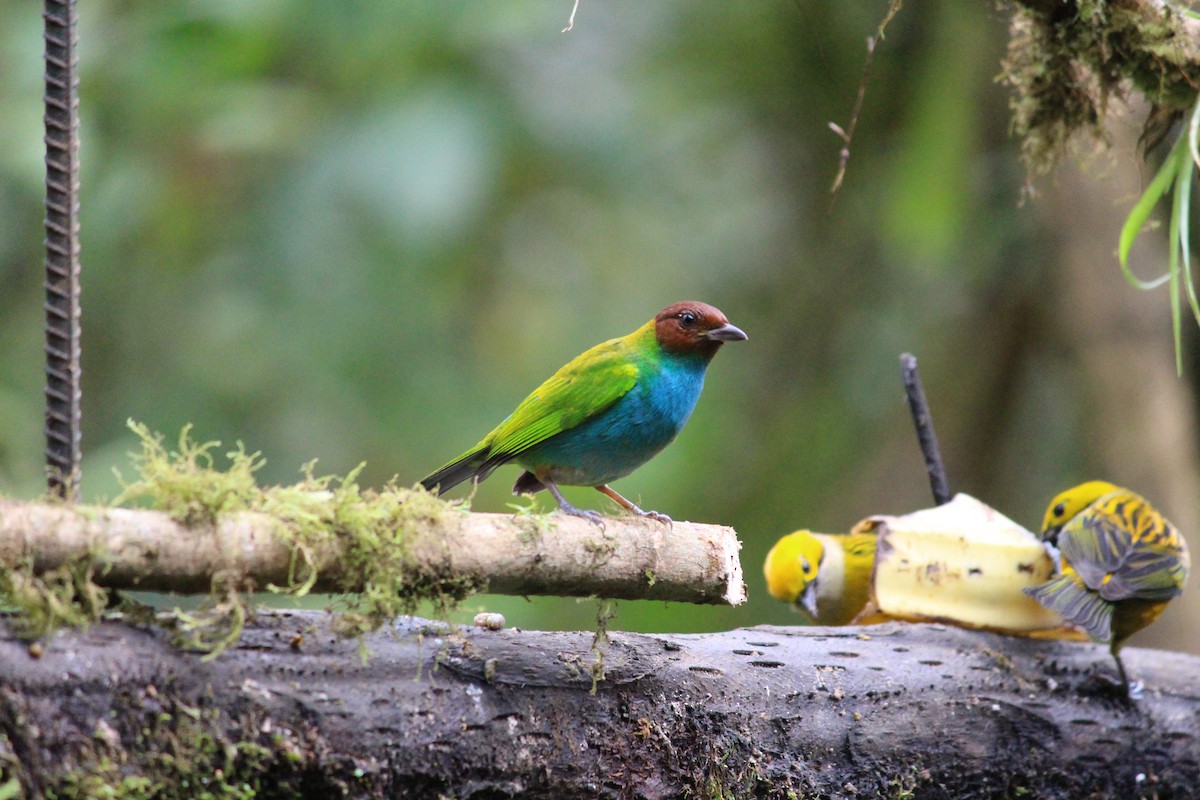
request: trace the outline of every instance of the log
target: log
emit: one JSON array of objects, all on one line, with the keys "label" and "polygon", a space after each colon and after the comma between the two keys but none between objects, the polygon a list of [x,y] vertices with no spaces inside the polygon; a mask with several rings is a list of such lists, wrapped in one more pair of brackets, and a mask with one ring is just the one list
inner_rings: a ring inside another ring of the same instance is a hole
[{"label": "log", "polygon": [[1127,648],[1125,661],[1147,686],[1142,700],[1131,703],[1092,686],[1097,675],[1113,671],[1104,649],[1094,645],[1008,637],[942,626],[893,623],[865,628],[760,627],[701,635],[613,633],[604,654],[605,677],[592,692],[593,633],[463,629],[409,617],[364,638],[370,658],[360,659],[355,642],[335,635],[322,612],[260,613],[238,644],[210,663],[172,647],[162,630],[106,621],[85,632],[63,633],[32,649],[0,622],[0,789],[19,783],[27,796],[98,796],[106,786],[170,786],[177,797],[204,789],[213,796],[328,797],[728,798],[733,797],[1089,798],[1190,797],[1200,783],[1200,657]]},{"label": "log", "polygon": [[[604,529],[578,517],[468,513],[452,510],[427,518],[419,515],[406,522],[405,554],[396,585],[424,585],[436,593],[439,582],[502,594],[581,596],[739,605],[746,599],[736,534],[730,527],[684,522],[669,525],[636,517],[606,518]],[[94,580],[107,588],[192,593],[211,592],[216,577],[233,574],[257,587],[288,585],[295,567],[297,534],[287,520],[261,512],[223,513],[215,524],[184,525],[160,511],[0,500],[0,569],[15,568],[30,560],[36,574],[95,557],[103,564]],[[310,555],[317,574],[313,592],[355,592],[363,590],[363,575],[343,558],[349,540],[343,536],[312,546]]]}]

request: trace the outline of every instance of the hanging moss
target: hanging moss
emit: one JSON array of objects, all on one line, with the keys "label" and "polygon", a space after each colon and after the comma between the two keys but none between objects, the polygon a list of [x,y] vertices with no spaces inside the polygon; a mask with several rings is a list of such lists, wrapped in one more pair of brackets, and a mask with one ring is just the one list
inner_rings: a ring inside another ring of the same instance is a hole
[{"label": "hanging moss", "polygon": [[0,569],[0,606],[9,606],[16,612],[11,618],[11,623],[20,637],[29,640],[37,639],[58,628],[67,627],[85,628],[99,619],[108,604],[108,592],[94,582],[97,560],[93,554],[86,559],[36,575],[31,559],[10,570]]},{"label": "hanging moss", "polygon": [[1116,0],[1081,0],[1077,2],[1041,3],[1018,1],[1001,78],[1015,90],[1011,102],[1014,134],[1020,139],[1023,157],[1032,176],[1050,170],[1077,134],[1103,140],[1105,116],[1113,99],[1121,99],[1131,87],[1142,93],[1153,107],[1145,134],[1149,141],[1194,103],[1200,82],[1200,51],[1188,40],[1180,13],[1163,8],[1162,13],[1149,13],[1145,3]]}]

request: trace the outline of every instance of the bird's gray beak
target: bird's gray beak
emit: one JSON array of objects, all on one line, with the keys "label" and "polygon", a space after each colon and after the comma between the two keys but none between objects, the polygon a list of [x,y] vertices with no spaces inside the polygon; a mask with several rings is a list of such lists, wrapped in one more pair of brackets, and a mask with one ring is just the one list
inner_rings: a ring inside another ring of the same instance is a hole
[{"label": "bird's gray beak", "polygon": [[705,335],[707,339],[718,341],[740,341],[747,340],[748,336],[739,328],[731,324],[727,323],[724,325],[707,331]]},{"label": "bird's gray beak", "polygon": [[814,622],[818,620],[817,597],[817,586],[815,581],[811,581],[804,589],[797,601]]}]

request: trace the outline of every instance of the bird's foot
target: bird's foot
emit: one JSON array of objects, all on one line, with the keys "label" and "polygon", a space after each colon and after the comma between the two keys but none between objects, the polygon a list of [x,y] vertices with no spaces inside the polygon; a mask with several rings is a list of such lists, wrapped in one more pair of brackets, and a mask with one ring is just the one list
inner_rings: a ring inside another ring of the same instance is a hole
[{"label": "bird's foot", "polygon": [[658,522],[666,524],[669,527],[673,527],[673,522],[672,518],[665,514],[652,510],[647,511],[641,509],[636,506],[631,506],[630,511],[638,516],[648,518]]},{"label": "bird's foot", "polygon": [[596,511],[579,509],[569,503],[555,484],[546,478],[542,478],[537,481],[546,487],[555,499],[561,512],[568,515],[580,517],[589,521],[604,530],[605,525],[600,514]]},{"label": "bird's foot", "polygon": [[596,525],[603,531],[606,527],[601,515],[598,511],[581,509],[564,502],[559,505],[559,511],[565,514],[582,518]]},{"label": "bird's foot", "polygon": [[673,527],[673,520],[668,516],[656,511],[645,511],[640,508],[607,485],[599,485],[593,488],[595,488],[616,502],[622,507],[636,515],[654,520],[665,524],[669,527]]},{"label": "bird's foot", "polygon": [[1084,693],[1115,700],[1125,703],[1131,704],[1141,700],[1144,692],[1144,683],[1138,680],[1127,683],[1117,677],[1100,673],[1094,673],[1085,679],[1080,688]]}]

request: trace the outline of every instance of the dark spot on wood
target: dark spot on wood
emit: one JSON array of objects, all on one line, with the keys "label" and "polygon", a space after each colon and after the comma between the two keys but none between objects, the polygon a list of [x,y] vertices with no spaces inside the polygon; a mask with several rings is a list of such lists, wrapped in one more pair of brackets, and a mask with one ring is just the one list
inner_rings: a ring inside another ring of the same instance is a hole
[{"label": "dark spot on wood", "polygon": [[1087,718],[1080,718],[1078,719],[1071,719],[1069,723],[1076,725],[1090,726],[1094,726],[1099,724],[1096,720]]},{"label": "dark spot on wood", "polygon": [[762,652],[758,650],[738,649],[734,649],[732,652],[737,655],[747,656],[754,655],[762,655]]},{"label": "dark spot on wood", "polygon": [[746,644],[751,646],[758,647],[775,647],[780,644],[777,642],[763,642],[747,641]]},{"label": "dark spot on wood", "polygon": [[982,569],[977,567],[969,567],[968,570],[968,576],[978,576],[983,574]]},{"label": "dark spot on wood", "polygon": [[828,655],[836,657],[852,658],[856,658],[860,656],[860,654],[856,652],[842,651],[830,651]]},{"label": "dark spot on wood", "polygon": [[941,660],[928,659],[926,660],[919,660],[918,663],[922,665],[933,666],[940,666],[944,664]]},{"label": "dark spot on wood", "polygon": [[786,666],[783,662],[767,660],[756,660],[749,662],[750,666],[770,668],[776,668]]},{"label": "dark spot on wood", "polygon": [[722,675],[723,671],[719,668],[696,665],[689,667],[689,670],[693,672],[718,675]]}]

